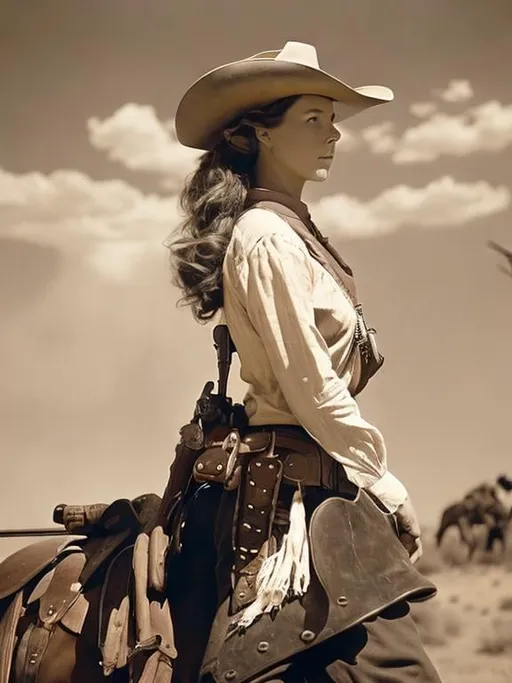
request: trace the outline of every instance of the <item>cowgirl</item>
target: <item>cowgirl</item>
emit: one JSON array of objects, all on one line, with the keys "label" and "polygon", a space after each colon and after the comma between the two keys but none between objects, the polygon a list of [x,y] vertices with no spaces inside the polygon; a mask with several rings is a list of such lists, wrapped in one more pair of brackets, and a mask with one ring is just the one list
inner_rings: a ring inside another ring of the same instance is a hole
[{"label": "cowgirl", "polygon": [[207,321],[221,310],[240,358],[242,379],[249,385],[244,403],[249,423],[248,435],[271,435],[267,452],[247,459],[236,491],[213,485],[197,496],[187,522],[182,554],[175,568],[176,595],[171,600],[178,652],[175,677],[182,683],[203,678],[238,683],[258,680],[417,683],[433,683],[441,680],[422,648],[407,602],[432,597],[436,588],[412,566],[421,554],[420,527],[405,486],[388,470],[386,448],[380,431],[363,419],[354,398],[383,363],[371,331],[366,326],[350,269],[315,226],[301,197],[305,182],[327,179],[340,134],[334,124],[366,109],[393,100],[392,91],[382,86],[352,88],[320,69],[314,46],[290,41],[280,51],[270,51],[214,69],[195,82],[180,101],[175,121],[179,142],[205,152],[180,197],[187,217],[170,249],[175,278],[197,321]]}]

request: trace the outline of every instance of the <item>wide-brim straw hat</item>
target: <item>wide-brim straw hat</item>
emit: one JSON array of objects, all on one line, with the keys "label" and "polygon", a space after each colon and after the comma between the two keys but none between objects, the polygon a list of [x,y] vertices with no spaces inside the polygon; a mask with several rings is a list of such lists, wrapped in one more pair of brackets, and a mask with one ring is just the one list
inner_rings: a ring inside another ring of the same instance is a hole
[{"label": "wide-brim straw hat", "polygon": [[223,131],[232,121],[245,112],[285,97],[300,95],[313,95],[326,97],[334,101],[335,122],[339,122],[372,107],[392,101],[394,96],[392,90],[384,86],[374,86],[351,87],[320,68],[315,46],[290,40],[281,50],[262,52],[247,58],[218,67],[199,78],[186,92],[179,103],[175,119],[177,138],[182,145],[202,150],[209,150],[217,144]]}]

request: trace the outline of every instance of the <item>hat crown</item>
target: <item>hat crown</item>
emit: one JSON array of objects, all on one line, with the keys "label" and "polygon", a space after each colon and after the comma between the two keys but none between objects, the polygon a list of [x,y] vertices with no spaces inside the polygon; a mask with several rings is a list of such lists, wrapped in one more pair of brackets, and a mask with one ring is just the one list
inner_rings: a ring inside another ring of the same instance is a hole
[{"label": "hat crown", "polygon": [[281,61],[299,64],[316,69],[320,69],[316,48],[312,45],[295,41],[288,41],[281,50],[265,51],[249,57],[247,61],[259,59],[272,59],[276,61]]}]

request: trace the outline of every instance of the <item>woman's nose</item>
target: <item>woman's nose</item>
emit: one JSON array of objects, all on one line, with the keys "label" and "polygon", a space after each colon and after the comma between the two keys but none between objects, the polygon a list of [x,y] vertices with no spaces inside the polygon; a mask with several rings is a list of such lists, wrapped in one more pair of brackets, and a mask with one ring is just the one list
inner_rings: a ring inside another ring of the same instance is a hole
[{"label": "woman's nose", "polygon": [[341,135],[341,132],[334,126],[332,126],[328,140],[330,141],[328,142],[336,142],[340,139]]}]

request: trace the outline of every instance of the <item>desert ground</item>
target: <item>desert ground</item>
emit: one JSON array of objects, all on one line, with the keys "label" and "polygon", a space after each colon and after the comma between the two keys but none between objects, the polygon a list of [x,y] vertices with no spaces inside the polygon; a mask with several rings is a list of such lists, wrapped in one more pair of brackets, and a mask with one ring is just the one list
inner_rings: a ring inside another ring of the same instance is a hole
[{"label": "desert ground", "polygon": [[435,547],[432,530],[424,530],[424,553],[417,567],[438,586],[438,596],[425,603],[413,606],[413,615],[425,646],[444,683],[512,683],[512,529],[504,554],[499,544],[491,555],[483,552],[483,533],[479,538],[479,548],[472,561],[468,564],[466,550],[459,541],[458,533],[454,530],[448,530],[439,551]]}]

